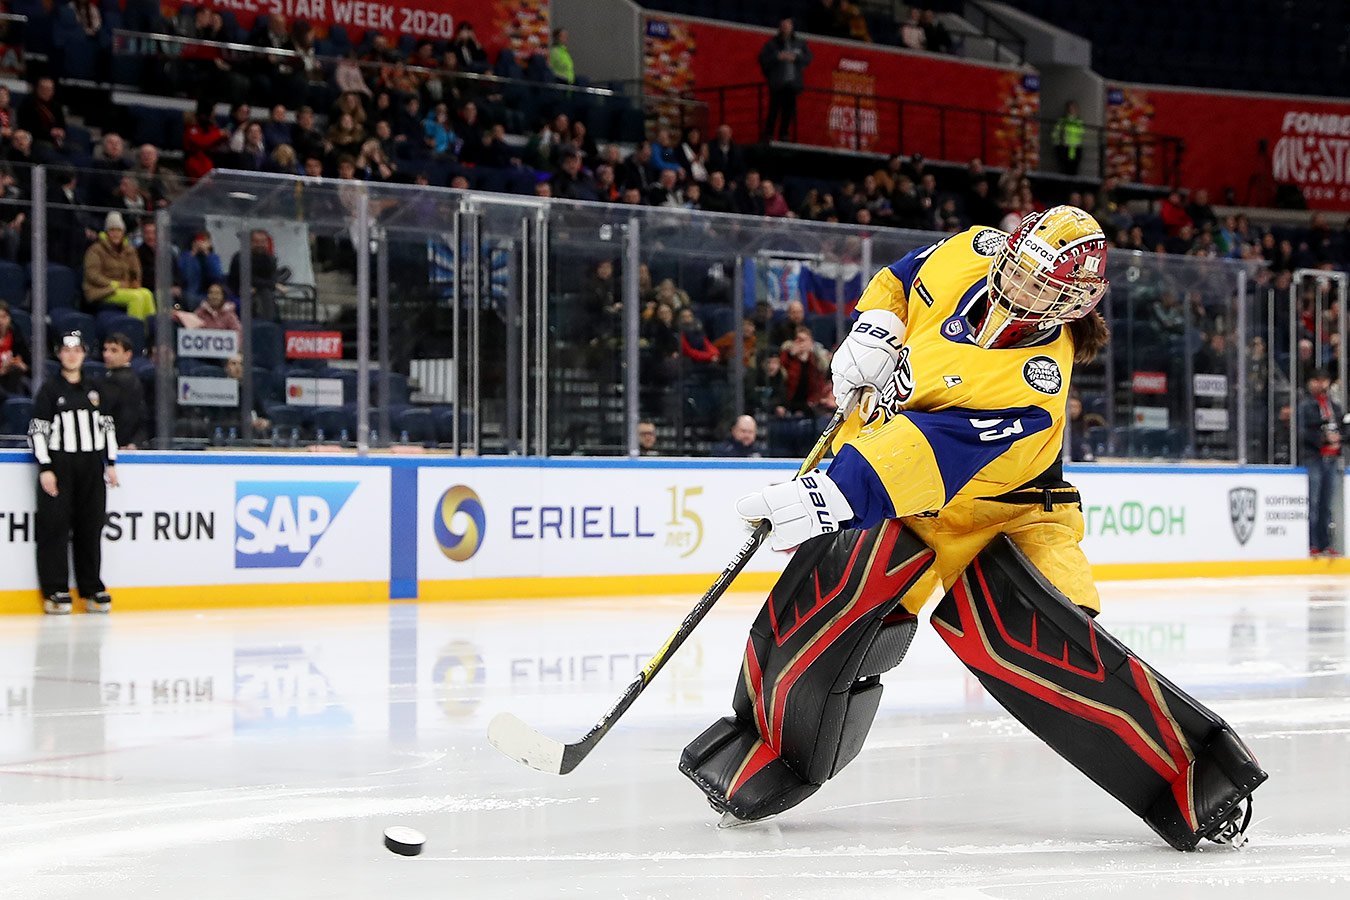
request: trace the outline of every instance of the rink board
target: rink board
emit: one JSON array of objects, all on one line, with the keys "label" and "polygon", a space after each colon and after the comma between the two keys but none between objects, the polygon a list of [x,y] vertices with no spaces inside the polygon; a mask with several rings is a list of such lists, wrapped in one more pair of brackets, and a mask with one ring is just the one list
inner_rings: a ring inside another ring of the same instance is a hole
[{"label": "rink board", "polygon": [[[746,535],[730,508],[733,498],[760,485],[792,476],[791,462],[660,459],[468,459],[451,457],[128,452],[118,465],[123,487],[110,493],[103,574],[120,608],[194,607],[702,592]],[[1075,466],[1068,475],[1084,494],[1085,549],[1100,579],[1350,572],[1346,562],[1307,559],[1306,478],[1302,471],[1267,467]],[[31,612],[38,597],[33,542],[34,468],[24,453],[6,451],[0,462],[0,612]],[[767,590],[789,556],[762,549],[736,583],[739,590]]]}]

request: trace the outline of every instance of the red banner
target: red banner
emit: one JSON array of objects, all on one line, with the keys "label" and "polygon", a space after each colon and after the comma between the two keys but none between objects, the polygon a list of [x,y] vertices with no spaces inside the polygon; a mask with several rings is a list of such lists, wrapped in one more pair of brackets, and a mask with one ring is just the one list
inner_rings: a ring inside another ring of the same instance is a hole
[{"label": "red banner", "polygon": [[[884,153],[899,152],[962,162],[978,156],[994,166],[1026,161],[1034,168],[1038,159],[1039,80],[1036,74],[934,55],[806,36],[814,60],[805,71],[805,91],[798,100],[797,143]],[[767,90],[758,63],[759,52],[773,32],[765,29],[665,16],[644,16],[644,83],[647,94],[693,96],[707,104],[707,118],[695,121],[706,128],[726,122],[742,142],[758,140],[767,110]],[[689,121],[687,107],[672,103],[658,110],[662,118],[673,124]],[[760,84],[761,88],[732,89],[727,86]]]},{"label": "red banner", "polygon": [[[1350,210],[1350,102],[1270,95],[1246,95],[1142,86],[1108,87],[1108,126],[1115,122],[1126,128],[1176,135],[1184,139],[1182,186],[1208,189],[1213,203],[1223,203],[1230,189],[1237,205],[1273,206],[1278,185],[1298,187],[1310,209]],[[1125,140],[1115,140],[1111,160],[1133,165]],[[1150,174],[1155,160],[1143,159],[1144,175]]]},{"label": "red banner", "polygon": [[243,27],[250,29],[259,16],[278,13],[289,20],[304,19],[315,25],[322,36],[333,25],[346,26],[352,39],[358,39],[361,32],[374,30],[396,38],[403,35],[440,41],[450,40],[458,23],[467,20],[474,25],[477,36],[492,57],[501,48],[508,47],[526,55],[549,46],[549,0],[193,0],[166,0],[162,4],[165,14],[174,15],[182,5],[199,6],[205,4],[219,11],[232,13]]},{"label": "red banner", "polygon": [[341,359],[343,354],[342,334],[336,331],[286,331],[285,336],[285,357],[289,359]]}]

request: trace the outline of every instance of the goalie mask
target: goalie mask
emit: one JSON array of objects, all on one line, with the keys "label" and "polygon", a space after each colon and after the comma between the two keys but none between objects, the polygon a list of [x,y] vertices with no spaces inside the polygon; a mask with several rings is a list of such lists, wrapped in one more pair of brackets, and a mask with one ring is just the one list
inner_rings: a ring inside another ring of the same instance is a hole
[{"label": "goalie mask", "polygon": [[1036,333],[1084,317],[1096,306],[1106,290],[1105,268],[1107,244],[1101,228],[1091,216],[1076,207],[1060,205],[1025,219],[991,261],[987,307],[981,321],[971,322],[976,328],[975,342],[983,348],[1009,347]]}]

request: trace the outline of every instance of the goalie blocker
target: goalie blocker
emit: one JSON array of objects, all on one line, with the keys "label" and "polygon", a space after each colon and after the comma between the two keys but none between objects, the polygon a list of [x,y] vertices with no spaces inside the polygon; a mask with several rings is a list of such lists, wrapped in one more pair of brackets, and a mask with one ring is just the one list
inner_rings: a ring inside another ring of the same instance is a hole
[{"label": "goalie blocker", "polygon": [[[1250,814],[1250,794],[1268,777],[1227,724],[1161,676],[1102,629],[1039,574],[1006,536],[1000,536],[981,552],[935,610],[932,621],[943,638],[995,698],[1035,734],[1148,823],[1171,847],[1190,851],[1203,838],[1240,845]],[[679,768],[702,789],[714,808],[744,822],[764,818],[796,806],[858,755],[882,696],[879,675],[900,663],[914,635],[917,620],[898,605],[933,563],[933,552],[896,520],[862,531],[845,531],[815,539],[799,548],[753,625],[733,701],[734,714],[713,724],[683,751]]]}]

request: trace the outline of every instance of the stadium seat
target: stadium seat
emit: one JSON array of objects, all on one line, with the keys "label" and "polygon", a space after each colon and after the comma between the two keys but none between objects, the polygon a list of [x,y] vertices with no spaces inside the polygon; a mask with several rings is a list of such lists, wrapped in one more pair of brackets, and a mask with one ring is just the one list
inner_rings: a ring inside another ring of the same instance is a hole
[{"label": "stadium seat", "polygon": [[91,315],[72,309],[52,309],[49,317],[51,326],[49,336],[54,339],[66,332],[73,330],[80,330],[87,352],[93,353],[96,347],[101,349],[96,320]]},{"label": "stadium seat", "polygon": [[[64,265],[48,263],[46,275],[47,303],[49,312],[58,308],[76,309],[80,307],[83,298],[80,276],[76,271]],[[28,281],[32,283],[31,264],[28,268]]]},{"label": "stadium seat", "polygon": [[12,309],[17,308],[27,308],[29,304],[28,297],[28,278],[24,268],[12,262],[0,261],[0,299],[8,303]]},{"label": "stadium seat", "polygon": [[26,435],[32,416],[33,402],[29,397],[11,396],[4,401],[3,406],[0,410],[0,430],[7,435]]},{"label": "stadium seat", "polygon": [[143,321],[129,315],[104,312],[97,315],[97,333],[100,341],[115,333],[120,333],[129,338],[133,346],[133,352],[137,355],[143,354],[146,349],[146,327]]},{"label": "stadium seat", "polygon": [[402,411],[390,421],[393,432],[391,439],[396,436],[400,442],[415,443],[433,447],[437,440],[437,429],[431,411],[424,408],[409,408]]},{"label": "stadium seat", "polygon": [[102,381],[106,376],[106,366],[101,362],[87,359],[82,368],[83,379],[87,382],[96,384]]},{"label": "stadium seat", "polygon": [[343,431],[346,431],[349,440],[354,440],[356,436],[356,417],[353,409],[345,406],[335,406],[333,407],[318,407],[313,410],[311,419],[316,439],[322,434],[324,440],[335,441],[340,439]]},{"label": "stadium seat", "polygon": [[30,313],[26,310],[17,308],[11,308],[10,313],[15,329],[27,340],[31,342],[32,336],[32,322]]}]

